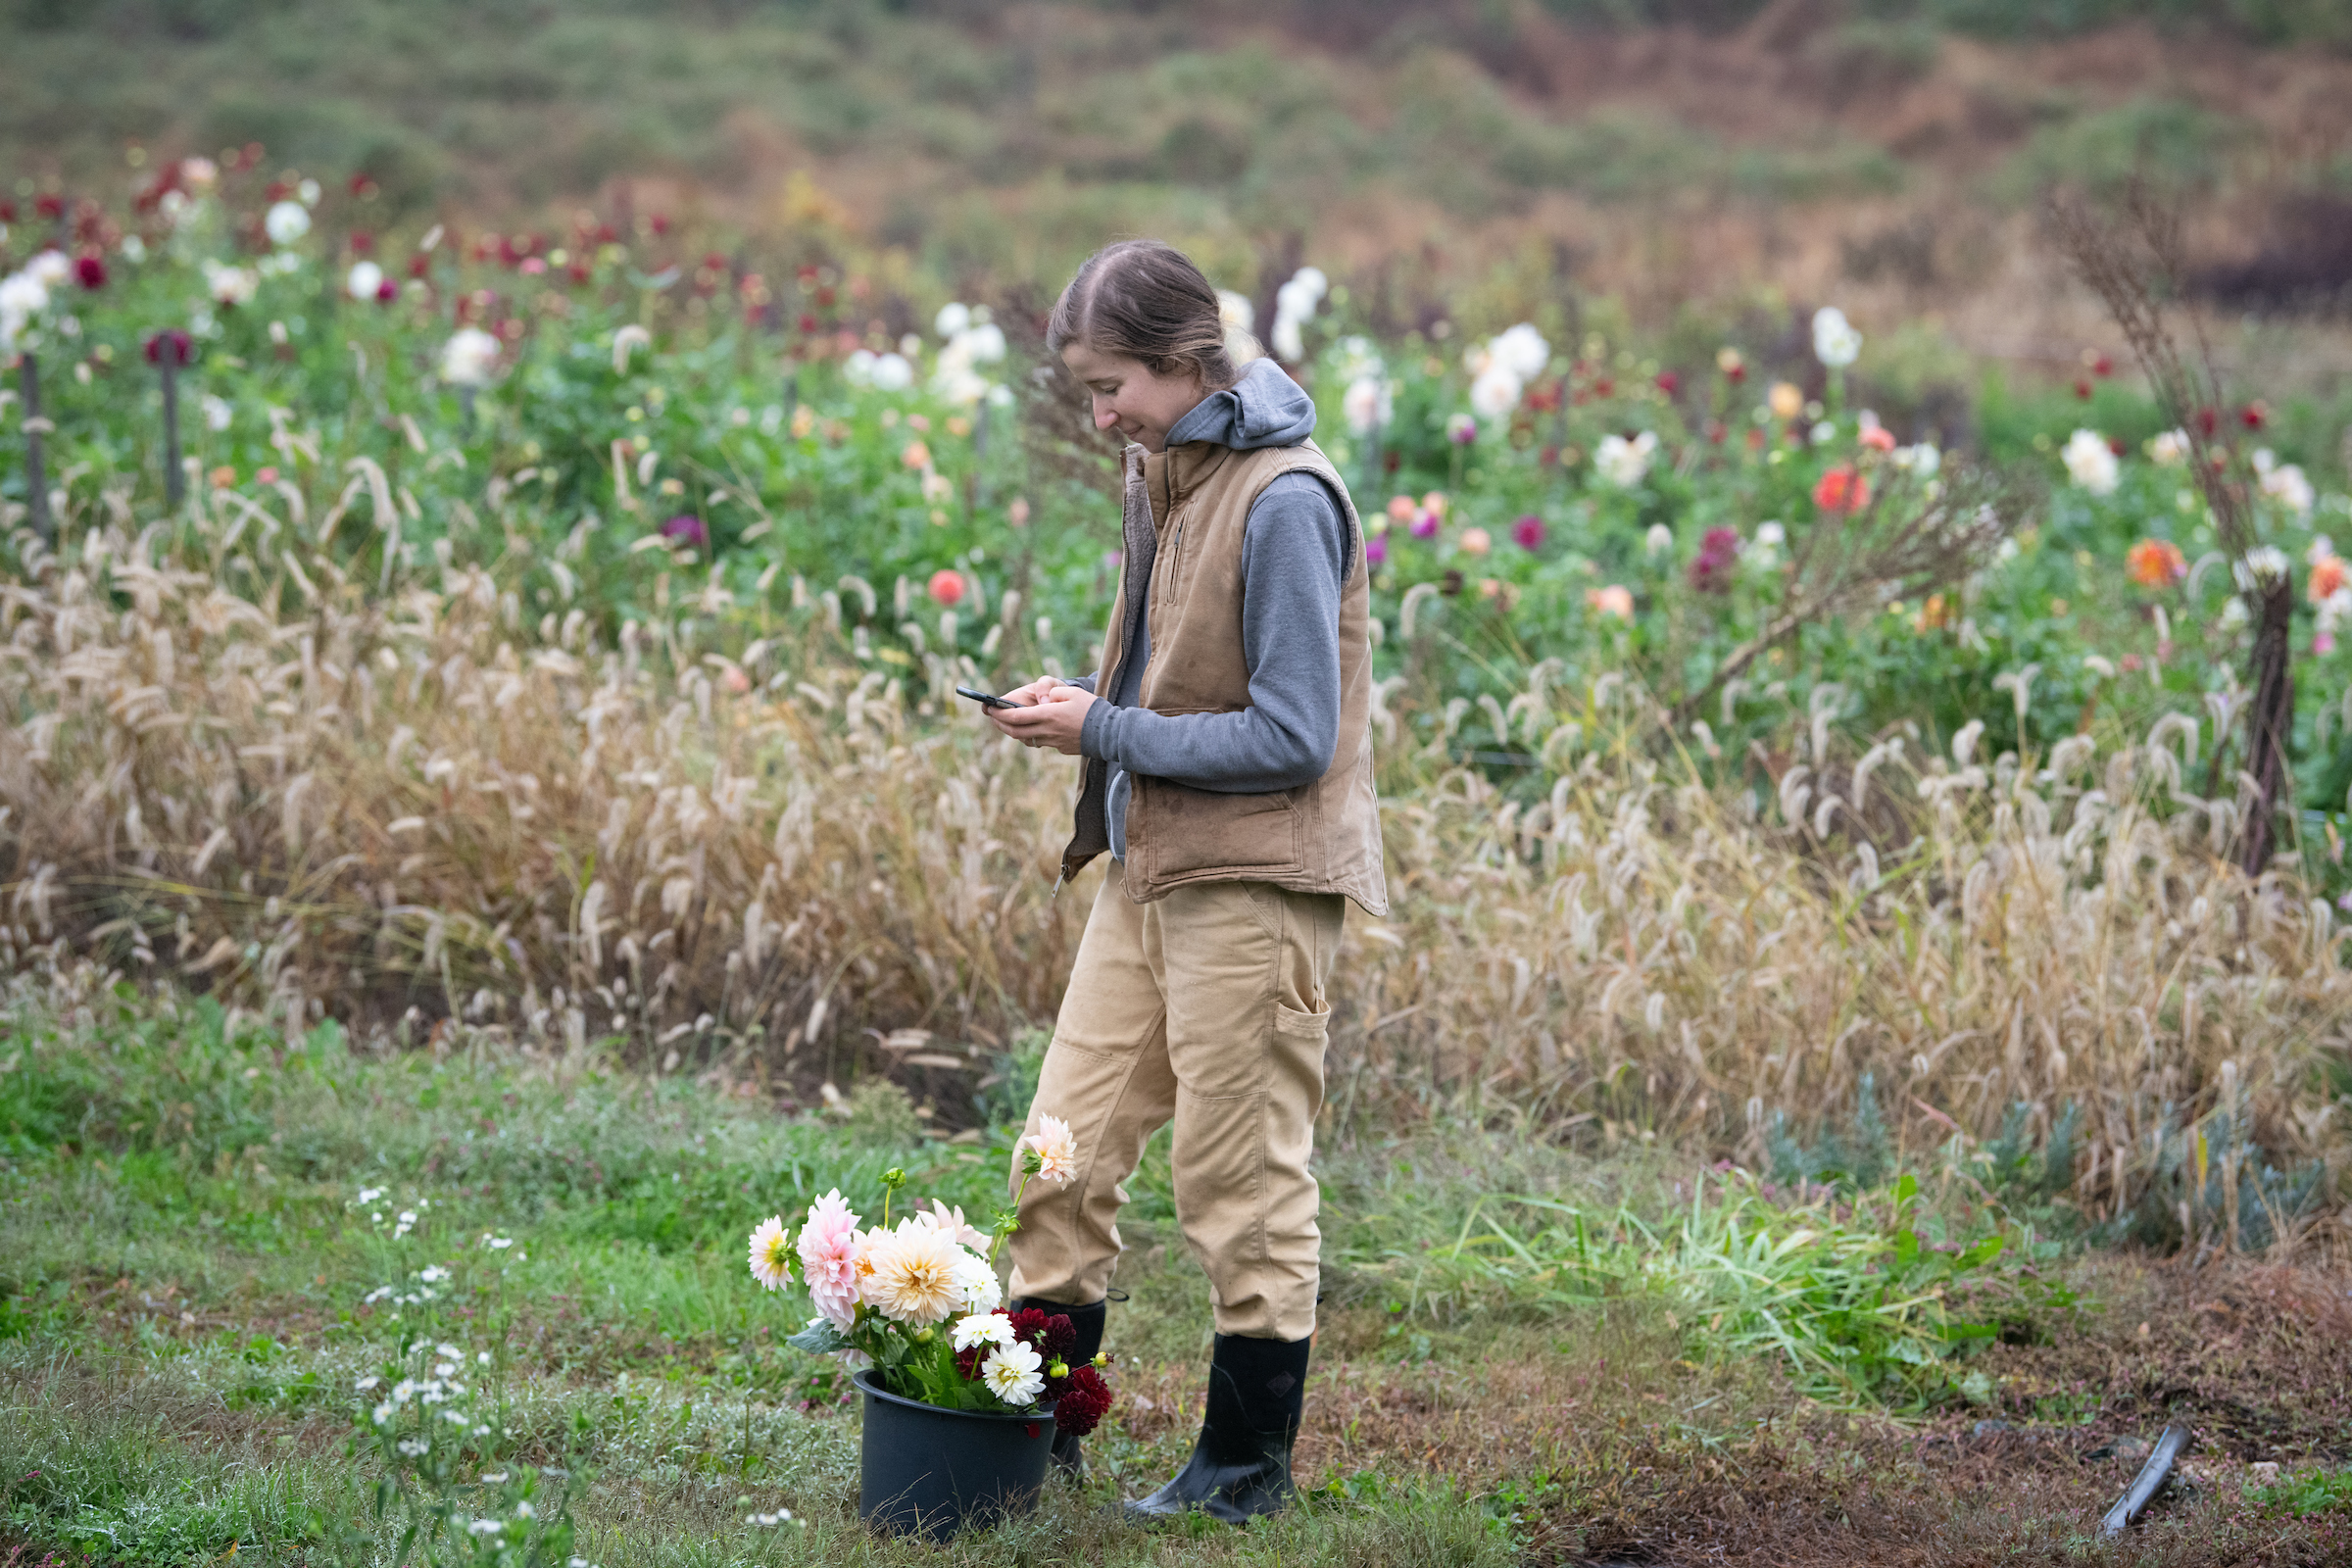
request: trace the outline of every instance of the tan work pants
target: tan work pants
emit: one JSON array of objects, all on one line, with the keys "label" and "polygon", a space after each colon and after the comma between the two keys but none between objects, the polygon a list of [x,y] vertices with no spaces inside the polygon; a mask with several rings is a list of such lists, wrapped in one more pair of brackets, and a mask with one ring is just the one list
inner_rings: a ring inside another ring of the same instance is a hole
[{"label": "tan work pants", "polygon": [[1308,1169],[1314,1121],[1321,1105],[1329,1010],[1325,993],[1344,919],[1342,896],[1288,892],[1258,881],[1185,885],[1148,906],[1129,900],[1115,859],[1091,912],[1025,1130],[1033,1134],[1049,1113],[1070,1123],[1077,1146],[1077,1175],[1065,1185],[1031,1179],[1010,1240],[1011,1295],[1081,1305],[1103,1298],[1121,1249],[1115,1219],[1148,1139],[1172,1118],[1174,1191],[1181,1232],[1211,1283],[1216,1331],[1231,1336],[1297,1341],[1313,1333],[1318,1280],[1318,1187]]}]

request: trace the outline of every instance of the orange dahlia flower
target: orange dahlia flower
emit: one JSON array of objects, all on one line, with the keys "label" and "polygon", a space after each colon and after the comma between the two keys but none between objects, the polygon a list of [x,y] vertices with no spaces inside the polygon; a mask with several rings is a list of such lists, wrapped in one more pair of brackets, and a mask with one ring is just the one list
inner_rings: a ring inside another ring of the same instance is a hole
[{"label": "orange dahlia flower", "polygon": [[2166,589],[2185,576],[2187,568],[2182,552],[2169,540],[2143,539],[2132,546],[2127,555],[2127,571],[2133,582],[2147,589]]}]

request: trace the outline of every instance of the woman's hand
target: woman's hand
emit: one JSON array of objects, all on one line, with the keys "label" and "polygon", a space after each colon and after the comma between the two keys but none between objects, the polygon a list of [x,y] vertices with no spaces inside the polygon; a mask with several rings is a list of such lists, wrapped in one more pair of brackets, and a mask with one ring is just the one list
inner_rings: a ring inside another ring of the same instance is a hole
[{"label": "woman's hand", "polygon": [[1026,705],[1013,709],[986,709],[985,715],[1001,732],[1032,748],[1047,747],[1067,756],[1079,755],[1081,738],[1088,711],[1097,699],[1089,692],[1048,676],[1004,695],[1009,701]]}]

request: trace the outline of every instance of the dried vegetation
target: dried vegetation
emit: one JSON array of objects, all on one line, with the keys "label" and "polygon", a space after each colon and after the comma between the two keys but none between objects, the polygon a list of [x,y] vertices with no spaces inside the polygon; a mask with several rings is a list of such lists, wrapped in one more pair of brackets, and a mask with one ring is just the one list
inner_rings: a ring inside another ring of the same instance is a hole
[{"label": "dried vegetation", "polygon": [[[377,596],[289,523],[245,528],[223,515],[181,538],[87,516],[1,597],[0,958],[21,965],[95,958],[135,977],[174,975],[251,1008],[419,1027],[453,1014],[551,1048],[618,1033],[664,1069],[714,1061],[789,1093],[887,1063],[952,1117],[1013,1031],[1051,1016],[1092,885],[1054,892],[1050,866],[1066,826],[1067,769],[981,733],[944,689],[981,672],[934,659],[926,677],[856,659],[837,633],[842,596],[779,584],[773,606],[731,605],[715,590],[601,644],[582,614],[525,625],[514,600],[478,568]],[[2343,932],[2283,868],[2250,881],[2230,863],[2245,793],[2205,800],[2189,788],[2229,712],[2171,715],[2131,745],[2073,735],[2025,756],[1977,757],[1977,725],[1935,754],[1912,734],[1853,739],[1838,730],[1835,687],[1789,717],[1790,751],[1747,762],[1675,751],[1647,698],[1613,677],[1572,689],[1543,668],[1511,705],[1454,706],[1414,727],[1402,680],[1382,689],[1396,918],[1351,924],[1331,1092],[1341,1132],[1440,1104],[1627,1136],[1694,1134],[1757,1156],[1769,1118],[1851,1117],[1867,1094],[1912,1144],[1989,1138],[2021,1105],[2034,1130],[2079,1115],[2057,1186],[2092,1220],[2154,1210],[2224,1244],[2253,1234],[2240,1209],[2276,1200],[2256,1166],[2339,1159],[2346,1045]],[[1508,787],[1446,760],[1489,731],[1544,760]],[[2258,1232],[2347,1240],[2326,1179]],[[1735,683],[1724,703],[1779,700]]]}]

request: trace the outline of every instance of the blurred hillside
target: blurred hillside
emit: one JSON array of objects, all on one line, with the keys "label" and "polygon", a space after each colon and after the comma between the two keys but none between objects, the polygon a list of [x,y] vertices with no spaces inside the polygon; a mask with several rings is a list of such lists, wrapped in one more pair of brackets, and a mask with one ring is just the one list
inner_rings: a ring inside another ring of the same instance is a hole
[{"label": "blurred hillside", "polygon": [[0,176],[20,189],[122,185],[127,144],[161,155],[264,143],[272,162],[323,174],[369,173],[383,228],[435,217],[553,223],[584,203],[627,217],[659,212],[756,238],[789,221],[835,221],[956,291],[1049,284],[1107,234],[1152,230],[1195,246],[1225,279],[1252,287],[1307,258],[1351,276],[1386,325],[1426,325],[1439,312],[1505,318],[1566,275],[1654,320],[1752,288],[1921,318],[1980,355],[2065,358],[2096,327],[2035,236],[2035,195],[2054,181],[2110,192],[2140,173],[2186,200],[2206,290],[2230,309],[2341,311],[2352,298],[2352,7],[2343,0],[1567,0],[990,4],[974,0],[689,0],[660,7],[594,0],[0,0]]}]

